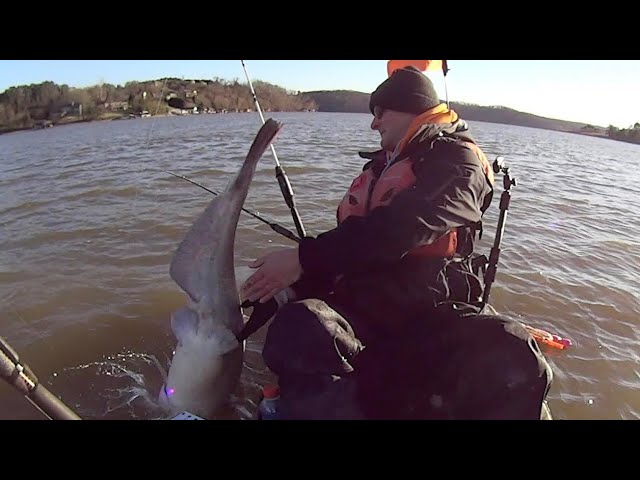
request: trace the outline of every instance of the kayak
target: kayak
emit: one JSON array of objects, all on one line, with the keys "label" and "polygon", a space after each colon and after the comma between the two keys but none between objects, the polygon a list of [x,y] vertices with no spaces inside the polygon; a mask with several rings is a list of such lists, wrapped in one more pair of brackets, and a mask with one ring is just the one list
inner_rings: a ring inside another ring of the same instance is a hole
[{"label": "kayak", "polygon": [[[170,418],[165,419],[167,420],[189,421],[200,420],[206,420],[206,419],[185,411],[178,414]],[[554,420],[549,406],[546,400],[543,403],[542,407],[540,420]]]}]

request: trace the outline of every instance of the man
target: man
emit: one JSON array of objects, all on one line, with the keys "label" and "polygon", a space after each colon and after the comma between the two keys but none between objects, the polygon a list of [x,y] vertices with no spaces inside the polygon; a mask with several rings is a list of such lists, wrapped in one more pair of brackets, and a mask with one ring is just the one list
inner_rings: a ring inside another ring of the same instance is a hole
[{"label": "man", "polygon": [[431,81],[417,69],[408,67],[394,71],[370,96],[371,128],[379,132],[381,151],[359,154],[369,161],[352,184],[337,209],[337,227],[314,238],[303,238],[298,246],[270,253],[250,265],[258,270],[241,286],[242,297],[255,308],[252,316],[270,317],[278,310],[268,331],[263,351],[265,362],[279,377],[283,405],[289,418],[538,418],[551,380],[551,370],[523,326],[504,318],[480,315],[483,285],[474,271],[474,238],[493,196],[493,174],[487,159],[455,112],[440,102]]}]

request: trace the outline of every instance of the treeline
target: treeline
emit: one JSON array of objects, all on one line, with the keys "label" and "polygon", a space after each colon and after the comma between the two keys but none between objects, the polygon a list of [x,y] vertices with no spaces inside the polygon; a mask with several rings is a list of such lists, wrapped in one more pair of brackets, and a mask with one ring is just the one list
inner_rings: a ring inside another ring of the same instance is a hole
[{"label": "treeline", "polygon": [[[240,111],[255,110],[255,105],[249,84],[240,83],[237,79],[229,81],[218,78],[211,80],[186,80],[174,78],[140,82],[129,82],[124,85],[101,84],[85,88],[74,88],[67,85],[59,85],[49,81],[43,83],[13,87],[0,94],[0,132],[59,124],[74,121],[88,121],[148,113],[152,115],[168,114],[171,109],[186,113],[195,113],[205,111]],[[261,107],[264,111],[297,111],[316,110],[317,106],[313,100],[278,86],[256,80],[253,85]]]},{"label": "treeline", "polygon": [[637,122],[631,127],[627,129],[619,129],[612,125],[609,126],[607,130],[607,136],[613,139],[626,142],[640,144],[640,123]]},{"label": "treeline", "polygon": [[370,95],[365,93],[347,90],[338,90],[334,91],[316,91],[304,92],[303,95],[317,104],[319,111],[328,112],[363,113],[370,113],[369,108],[369,99]]},{"label": "treeline", "polygon": [[[122,85],[102,84],[84,88],[75,88],[50,82],[32,85],[13,87],[0,94],[0,133],[20,129],[48,126],[79,121],[87,121],[141,115],[163,115],[170,112],[189,113],[237,111],[251,111],[255,109],[254,99],[248,84],[240,82],[236,79],[230,81],[219,78],[208,80],[187,80],[175,78],[166,78],[157,80],[140,82],[134,81]],[[607,137],[616,140],[640,144],[640,122],[626,129],[619,129],[611,125],[607,129],[586,124],[543,117],[503,107],[490,107],[464,103],[451,102],[451,106],[463,119],[529,127]],[[345,90],[329,91],[295,92],[258,80],[253,83],[261,108],[266,111],[307,111],[369,113],[369,93]]]}]

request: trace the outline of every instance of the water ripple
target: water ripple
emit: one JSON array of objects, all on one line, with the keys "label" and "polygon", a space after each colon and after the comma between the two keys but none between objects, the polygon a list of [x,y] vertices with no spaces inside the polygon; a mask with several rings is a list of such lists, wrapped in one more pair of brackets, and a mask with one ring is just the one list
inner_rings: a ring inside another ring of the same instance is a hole
[{"label": "water ripple", "polygon": [[[101,122],[0,136],[0,315],[3,332],[48,384],[89,418],[154,418],[151,407],[158,384],[158,370],[146,361],[153,357],[163,361],[174,347],[169,325],[170,314],[186,300],[168,276],[168,263],[181,238],[212,195],[164,172],[170,169],[221,193],[242,161],[261,122],[256,114],[232,114]],[[518,183],[514,189],[491,303],[499,310],[529,324],[569,337],[575,344],[565,351],[545,351],[556,373],[549,400],[556,418],[639,419],[640,293],[640,194],[640,146],[566,133],[470,121],[475,136],[490,158],[503,155]],[[377,150],[378,140],[367,114],[273,113],[285,126],[274,145],[294,190],[299,211],[309,234],[316,234],[335,226],[335,209],[352,179],[361,171],[364,161],[357,152]],[[269,150],[260,162],[245,205],[293,230],[294,226],[274,176],[275,159]],[[257,336],[246,357],[242,383],[234,396],[229,417],[244,419],[251,417],[260,387],[270,376],[260,357],[262,336]],[[237,236],[236,259],[241,266],[273,248],[292,244],[259,222],[242,213]],[[495,232],[501,188],[498,184],[494,203],[487,216],[481,248],[488,253]],[[11,415],[27,418],[38,416],[26,407],[16,407]],[[13,400],[2,393],[0,402]]]}]

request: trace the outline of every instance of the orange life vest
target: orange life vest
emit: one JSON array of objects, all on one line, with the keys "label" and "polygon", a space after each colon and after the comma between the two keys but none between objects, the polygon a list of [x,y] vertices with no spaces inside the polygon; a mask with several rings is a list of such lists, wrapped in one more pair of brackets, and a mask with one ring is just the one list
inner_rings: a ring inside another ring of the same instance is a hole
[{"label": "orange life vest", "polygon": [[[366,216],[376,207],[389,205],[397,193],[410,187],[415,184],[416,178],[412,169],[413,160],[409,157],[391,165],[378,179],[373,172],[372,167],[366,170],[354,180],[338,207],[337,215],[339,224],[350,216]],[[424,257],[450,258],[456,253],[458,244],[458,234],[457,229],[453,229],[432,243],[414,248],[408,254]],[[459,143],[471,149],[480,159],[487,177],[492,185],[494,182],[493,172],[485,155],[477,145],[471,142],[461,141]]]}]

